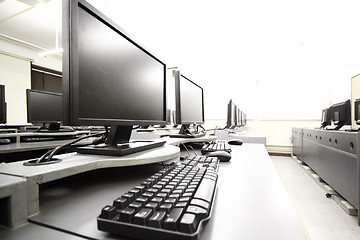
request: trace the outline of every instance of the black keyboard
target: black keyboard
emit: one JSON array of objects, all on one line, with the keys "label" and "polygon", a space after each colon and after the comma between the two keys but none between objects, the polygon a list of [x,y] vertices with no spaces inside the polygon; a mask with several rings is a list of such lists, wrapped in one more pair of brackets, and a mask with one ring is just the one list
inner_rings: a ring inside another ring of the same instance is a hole
[{"label": "black keyboard", "polygon": [[141,183],[118,198],[114,200],[112,205],[108,205],[101,209],[101,213],[97,220],[99,230],[131,238],[146,240],[150,239],[163,240],[194,240],[198,238],[204,225],[210,218],[216,190],[218,174],[219,159],[212,157],[196,156],[177,163],[175,162],[151,176]]},{"label": "black keyboard", "polygon": [[229,153],[231,152],[231,148],[227,141],[225,140],[218,140],[211,142],[207,143],[202,147],[201,152],[204,154],[211,152],[218,151],[225,151]]}]

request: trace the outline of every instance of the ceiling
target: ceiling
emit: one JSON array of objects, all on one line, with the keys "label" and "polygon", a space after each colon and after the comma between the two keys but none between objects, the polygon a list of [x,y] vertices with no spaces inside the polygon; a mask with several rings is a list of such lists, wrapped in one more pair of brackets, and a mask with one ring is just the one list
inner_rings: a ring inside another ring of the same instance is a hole
[{"label": "ceiling", "polygon": [[[60,47],[61,45],[61,0],[49,0],[41,2],[37,0],[2,0],[0,3],[0,33],[37,46],[41,48],[52,49],[56,47],[56,42],[57,40]],[[56,36],[57,28],[59,35],[57,39]]]},{"label": "ceiling", "polygon": [[[309,79],[308,75],[317,77],[340,68],[343,72],[358,66],[360,59],[359,9],[360,0],[271,0],[166,0],[89,0],[89,2],[125,29],[143,45],[151,50],[171,66],[179,66],[200,81],[220,79],[226,81],[239,81],[271,79],[289,79],[296,75],[304,75],[304,79]],[[53,49],[57,45],[61,48],[61,0],[0,0],[0,33],[46,49]]]}]

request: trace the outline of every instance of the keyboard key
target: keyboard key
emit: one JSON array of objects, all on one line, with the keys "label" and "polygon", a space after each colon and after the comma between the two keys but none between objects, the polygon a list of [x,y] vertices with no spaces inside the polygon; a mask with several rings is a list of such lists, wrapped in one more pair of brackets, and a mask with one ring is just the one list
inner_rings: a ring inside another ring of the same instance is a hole
[{"label": "keyboard key", "polygon": [[196,192],[195,193],[194,198],[196,198],[204,200],[210,203],[213,197],[213,194],[215,190],[215,181],[210,179],[204,178],[200,184]]},{"label": "keyboard key", "polygon": [[161,205],[159,209],[161,211],[163,211],[167,213],[170,213],[173,208],[173,204],[169,203],[165,203]]},{"label": "keyboard key", "polygon": [[164,229],[173,230],[177,230],[177,226],[180,219],[181,215],[183,211],[183,208],[174,208],[170,213],[166,219],[165,218],[164,225]]},{"label": "keyboard key", "polygon": [[189,213],[185,213],[182,218],[179,225],[179,231],[187,233],[192,233],[196,231],[198,223],[198,219],[196,219],[196,215]]},{"label": "keyboard key", "polygon": [[166,212],[162,211],[155,211],[148,221],[148,226],[158,228],[162,228],[163,223],[166,217]]},{"label": "keyboard key", "polygon": [[154,202],[150,202],[145,205],[146,208],[150,208],[154,211],[155,211],[159,208],[159,204]]},{"label": "keyboard key", "polygon": [[130,202],[129,207],[133,208],[137,211],[138,211],[142,208],[143,204],[142,202],[135,201],[131,203]]},{"label": "keyboard key", "polygon": [[134,215],[133,219],[133,223],[145,226],[152,213],[152,209],[148,208],[142,208],[139,212]]},{"label": "keyboard key", "polygon": [[211,205],[207,202],[201,199],[193,199],[190,204],[192,205],[199,206],[207,210],[209,210],[210,206]]},{"label": "keyboard key", "polygon": [[110,205],[106,206],[102,209],[100,217],[106,219],[112,219],[116,216],[117,212],[115,207],[113,206],[108,206]]},{"label": "keyboard key", "polygon": [[113,202],[113,206],[114,206],[118,209],[123,209],[128,206],[129,202],[130,201],[126,198],[121,197],[116,199]]},{"label": "keyboard key", "polygon": [[135,214],[136,212],[134,208],[128,207],[119,211],[119,220],[125,222],[131,222],[132,218]]},{"label": "keyboard key", "polygon": [[201,207],[193,205],[189,205],[189,206],[186,210],[187,213],[191,213],[195,215],[196,215],[199,220],[207,217],[208,215],[208,211],[205,209]]}]

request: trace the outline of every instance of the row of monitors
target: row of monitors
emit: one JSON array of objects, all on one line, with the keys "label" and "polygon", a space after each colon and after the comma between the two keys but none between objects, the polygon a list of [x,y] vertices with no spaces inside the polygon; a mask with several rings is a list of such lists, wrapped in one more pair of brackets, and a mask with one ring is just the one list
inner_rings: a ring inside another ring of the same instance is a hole
[{"label": "row of monitors", "polygon": [[[200,124],[204,123],[204,104],[203,89],[199,86],[184,76],[178,71],[174,71],[175,80],[176,114],[174,118],[174,124]],[[48,123],[51,130],[59,130],[60,124],[63,120],[63,95],[59,93],[50,92],[31,89],[26,89],[27,111],[27,122],[35,124],[41,124]],[[0,106],[1,110],[0,115],[1,123],[6,123],[5,85],[0,85]],[[169,111],[167,111],[166,124],[171,124]]]},{"label": "row of monitors", "polygon": [[[121,28],[110,19],[84,0],[67,1],[63,5],[63,68],[62,121],[65,126],[110,126],[114,129],[121,125],[131,129],[133,125],[165,125],[167,112],[166,95],[166,74],[167,68],[165,62],[161,60],[136,42]],[[177,124],[199,124],[204,123],[204,103],[203,88],[193,82],[178,71],[175,73],[177,109],[176,120]]]},{"label": "row of monitors", "polygon": [[[341,128],[342,126],[347,125],[351,125],[351,106],[350,99],[346,101],[334,104],[330,107],[322,110],[321,125],[322,123],[321,128],[324,128],[332,124],[333,122],[336,127],[332,130],[337,130]],[[356,122],[357,125],[360,125],[360,98],[359,98],[354,101],[354,118]]]},{"label": "row of monitors", "polygon": [[232,99],[231,99],[228,104],[227,111],[227,123],[226,128],[228,128],[232,129],[238,127],[245,126],[247,122],[247,120],[246,113],[241,110],[234,102]]}]

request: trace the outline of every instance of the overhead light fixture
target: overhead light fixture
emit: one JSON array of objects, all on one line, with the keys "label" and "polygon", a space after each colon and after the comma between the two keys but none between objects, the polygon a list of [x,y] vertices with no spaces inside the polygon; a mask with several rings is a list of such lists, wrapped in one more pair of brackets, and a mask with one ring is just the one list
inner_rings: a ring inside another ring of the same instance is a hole
[{"label": "overhead light fixture", "polygon": [[42,57],[45,57],[50,55],[61,54],[63,52],[63,48],[55,48],[57,49],[53,49],[48,51],[40,52],[38,55]]}]

